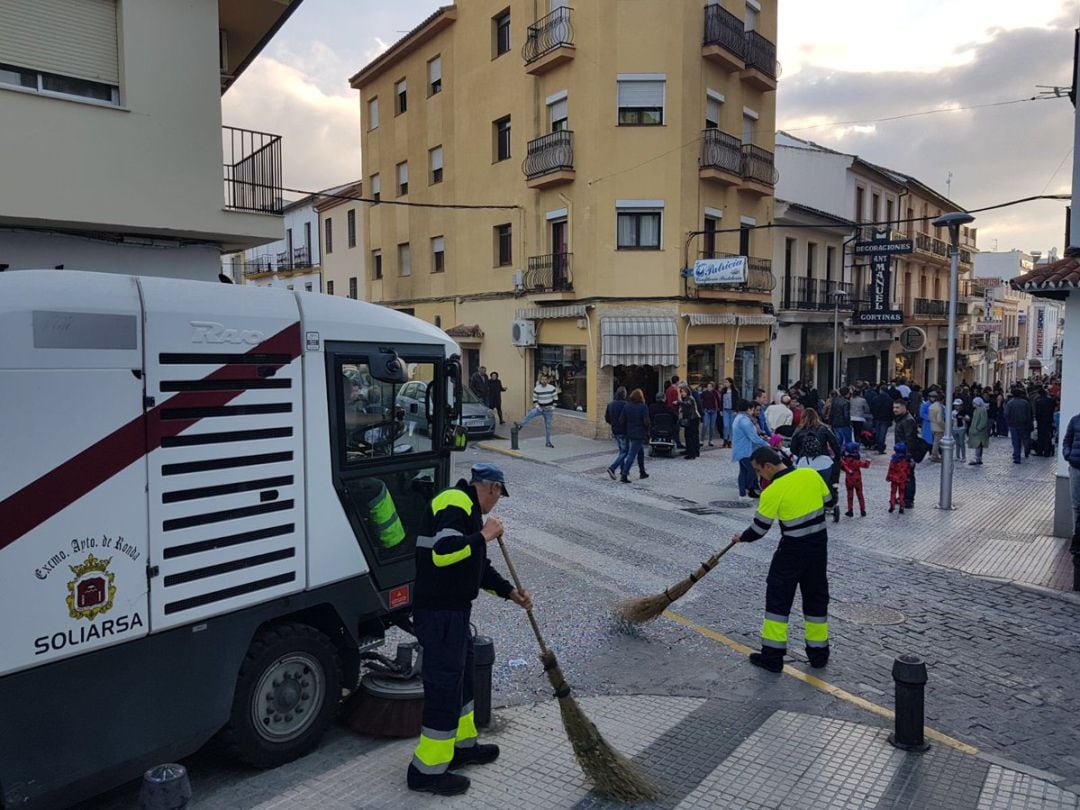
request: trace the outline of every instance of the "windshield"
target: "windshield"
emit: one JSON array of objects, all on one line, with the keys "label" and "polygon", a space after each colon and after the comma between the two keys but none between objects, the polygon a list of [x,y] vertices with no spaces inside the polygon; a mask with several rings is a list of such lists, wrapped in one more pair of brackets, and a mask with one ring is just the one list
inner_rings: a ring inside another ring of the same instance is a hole
[{"label": "windshield", "polygon": [[467,387],[463,387],[462,392],[462,402],[470,404],[484,404],[481,401],[473,391]]}]

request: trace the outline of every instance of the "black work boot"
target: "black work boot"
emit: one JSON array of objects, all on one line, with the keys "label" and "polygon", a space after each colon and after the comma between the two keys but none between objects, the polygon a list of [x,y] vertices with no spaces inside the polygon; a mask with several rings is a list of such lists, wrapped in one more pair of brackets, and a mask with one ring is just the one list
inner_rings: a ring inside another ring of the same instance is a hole
[{"label": "black work boot", "polygon": [[467,777],[447,771],[439,774],[424,774],[411,763],[407,775],[407,782],[410,790],[422,792],[429,792],[437,795],[450,796],[463,794],[469,789],[470,781]]},{"label": "black work boot", "polygon": [[830,652],[828,648],[807,648],[807,656],[811,667],[818,669],[823,668],[827,665],[829,658]]},{"label": "black work boot", "polygon": [[480,765],[494,762],[499,756],[500,750],[497,744],[478,744],[463,748],[456,748],[453,759],[449,767],[453,770],[472,764]]},{"label": "black work boot", "polygon": [[783,671],[783,658],[772,655],[767,655],[756,652],[749,655],[749,660],[751,664],[764,669],[770,672],[779,673]]}]

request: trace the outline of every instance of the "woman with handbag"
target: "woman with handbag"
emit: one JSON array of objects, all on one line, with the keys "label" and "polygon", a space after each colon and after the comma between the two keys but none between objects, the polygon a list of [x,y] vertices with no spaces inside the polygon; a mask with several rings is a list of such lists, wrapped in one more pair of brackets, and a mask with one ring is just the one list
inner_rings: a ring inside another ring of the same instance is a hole
[{"label": "woman with handbag", "polygon": [[680,427],[684,429],[686,448],[684,459],[691,460],[699,457],[701,444],[700,433],[700,414],[698,410],[696,401],[687,383],[679,383],[679,395],[678,406]]}]

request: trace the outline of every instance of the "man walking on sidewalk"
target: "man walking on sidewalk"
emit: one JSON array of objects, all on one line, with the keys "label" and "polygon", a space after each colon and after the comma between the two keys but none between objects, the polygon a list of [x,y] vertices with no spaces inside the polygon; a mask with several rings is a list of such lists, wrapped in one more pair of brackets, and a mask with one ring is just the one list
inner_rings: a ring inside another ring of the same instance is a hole
[{"label": "man walking on sidewalk", "polygon": [[732,537],[737,542],[753,542],[765,536],[776,519],[780,520],[781,538],[771,563],[766,582],[766,600],[761,652],[749,655],[750,663],[772,672],[781,672],[787,647],[789,616],[797,587],[802,593],[806,651],[812,668],[822,668],[828,663],[830,651],[827,614],[829,599],[827,572],[827,534],[826,511],[835,505],[834,493],[817,472],[809,468],[788,468],[772,448],[757,448],[750,459],[756,474],[771,483],[761,494],[760,504],[751,524],[742,534]]},{"label": "man walking on sidewalk", "polygon": [[1021,453],[1026,457],[1030,455],[1030,435],[1034,427],[1034,417],[1030,402],[1022,388],[1014,388],[1004,407],[1004,414],[1013,448],[1013,464],[1021,464]]},{"label": "man walking on sidewalk", "polygon": [[515,426],[519,432],[535,417],[542,416],[544,423],[546,446],[550,448],[554,447],[551,438],[553,414],[559,390],[550,382],[550,378],[546,375],[542,375],[533,390],[533,408],[527,413],[522,421]]},{"label": "man walking on sidewalk", "polygon": [[932,440],[931,445],[931,462],[941,463],[941,454],[940,443],[945,433],[946,421],[946,412],[940,393],[934,392],[929,394],[930,404],[928,411],[928,415]]},{"label": "man walking on sidewalk", "polygon": [[1074,513],[1074,531],[1070,550],[1074,557],[1074,566],[1080,561],[1080,413],[1070,419],[1063,440],[1063,455],[1069,466],[1069,475],[1071,491],[1071,502]]}]

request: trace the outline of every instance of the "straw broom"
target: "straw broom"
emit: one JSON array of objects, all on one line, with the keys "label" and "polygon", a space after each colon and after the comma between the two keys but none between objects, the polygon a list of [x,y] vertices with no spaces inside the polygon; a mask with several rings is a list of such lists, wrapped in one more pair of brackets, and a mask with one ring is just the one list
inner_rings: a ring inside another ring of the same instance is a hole
[{"label": "straw broom", "polygon": [[716,566],[720,558],[738,543],[738,539],[733,539],[726,547],[701,564],[699,568],[677,584],[656,595],[642,598],[627,600],[617,606],[616,611],[623,620],[633,624],[645,623],[658,617],[674,602],[686,594],[693,586]]},{"label": "straw broom", "polygon": [[[554,654],[547,646],[531,609],[526,613],[541,650],[540,659],[559,703],[564,728],[580,767],[596,791],[625,802],[644,801],[659,798],[658,791],[635,767],[632,763],[609,744],[585,714],[573,696]],[[524,590],[501,535],[498,542],[516,588],[520,591]]]}]

